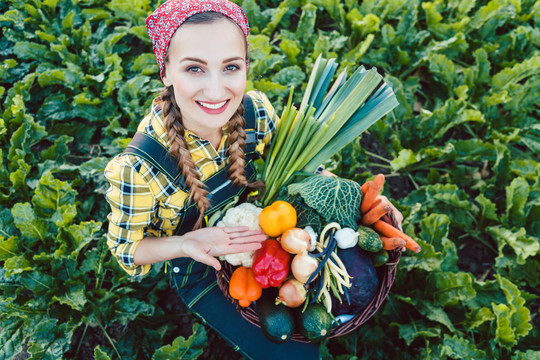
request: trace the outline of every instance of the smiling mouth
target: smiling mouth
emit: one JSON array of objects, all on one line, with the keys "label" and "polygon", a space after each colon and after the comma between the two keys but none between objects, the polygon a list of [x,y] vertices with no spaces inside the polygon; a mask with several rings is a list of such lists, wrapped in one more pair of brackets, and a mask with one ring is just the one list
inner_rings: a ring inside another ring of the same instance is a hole
[{"label": "smiling mouth", "polygon": [[228,100],[218,103],[209,103],[198,101],[196,101],[199,105],[203,107],[208,109],[215,110],[220,108],[227,104]]}]

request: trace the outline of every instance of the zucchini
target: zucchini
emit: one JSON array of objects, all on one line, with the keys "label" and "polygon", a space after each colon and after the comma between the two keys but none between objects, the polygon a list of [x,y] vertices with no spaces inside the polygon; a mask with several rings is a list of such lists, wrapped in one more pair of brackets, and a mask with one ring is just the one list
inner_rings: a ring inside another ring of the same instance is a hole
[{"label": "zucchini", "polygon": [[373,262],[373,266],[377,267],[381,266],[387,263],[389,259],[389,255],[387,251],[385,250],[380,250],[379,252],[373,253],[370,254]]},{"label": "zucchini", "polygon": [[289,308],[282,304],[275,305],[275,300],[278,295],[277,288],[270,288],[268,289],[264,289],[261,298],[256,301],[256,310],[258,314],[261,328],[264,335],[271,341],[278,344],[284,343],[290,339],[294,331],[294,319],[291,308]]},{"label": "zucchini", "polygon": [[357,230],[359,236],[358,240],[358,244],[363,250],[374,253],[382,250],[383,246],[382,240],[376,231],[369,227],[364,226],[360,225]]},{"label": "zucchini", "polygon": [[295,314],[297,327],[299,331],[307,340],[315,342],[326,338],[330,333],[332,326],[332,317],[321,303],[313,303],[308,305],[304,311],[298,309]]}]

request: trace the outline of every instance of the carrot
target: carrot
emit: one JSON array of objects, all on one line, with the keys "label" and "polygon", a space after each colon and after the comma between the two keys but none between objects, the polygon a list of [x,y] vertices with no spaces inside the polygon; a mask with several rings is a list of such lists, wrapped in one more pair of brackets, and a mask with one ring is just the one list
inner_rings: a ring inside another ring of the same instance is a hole
[{"label": "carrot", "polygon": [[377,199],[377,200],[369,211],[362,216],[361,223],[365,226],[369,226],[389,212],[391,206],[387,203],[382,203],[381,199]]},{"label": "carrot", "polygon": [[373,181],[369,181],[365,182],[361,187],[361,191],[364,198],[365,197],[367,189],[371,186],[372,182]]},{"label": "carrot", "polygon": [[406,248],[416,253],[421,252],[421,247],[410,237],[398,229],[387,223],[382,220],[378,220],[371,226],[382,236],[391,238],[393,237],[397,237],[405,240],[406,244]]},{"label": "carrot", "polygon": [[381,236],[381,239],[383,243],[383,249],[386,250],[392,250],[406,246],[406,241],[398,237],[394,237],[390,238],[389,237]]},{"label": "carrot", "polygon": [[382,189],[384,182],[385,178],[383,174],[377,174],[372,181],[371,185],[367,188],[366,193],[361,203],[360,210],[361,214],[365,214],[373,205]]}]

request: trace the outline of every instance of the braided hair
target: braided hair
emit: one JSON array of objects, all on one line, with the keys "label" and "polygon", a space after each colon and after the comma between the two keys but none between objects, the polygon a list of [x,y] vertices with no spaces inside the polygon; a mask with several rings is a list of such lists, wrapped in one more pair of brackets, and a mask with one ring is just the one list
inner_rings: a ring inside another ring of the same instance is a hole
[{"label": "braided hair", "polygon": [[[178,160],[178,166],[181,170],[186,184],[189,189],[189,200],[196,203],[200,214],[196,223],[193,229],[198,229],[202,227],[205,212],[210,206],[210,201],[207,196],[209,192],[200,178],[200,176],[187,145],[185,137],[185,129],[183,125],[181,113],[176,101],[174,94],[173,87],[169,86],[162,91],[160,98],[161,107],[164,117],[164,126],[171,145],[170,154]],[[245,121],[243,117],[244,109],[243,102],[228,123],[229,134],[229,161],[230,167],[229,172],[229,176],[233,184],[237,186],[244,186],[256,190],[260,190],[258,197],[260,197],[264,194],[265,186],[263,181],[248,182],[244,174],[245,160],[244,148],[246,140],[246,133],[244,129]]]}]

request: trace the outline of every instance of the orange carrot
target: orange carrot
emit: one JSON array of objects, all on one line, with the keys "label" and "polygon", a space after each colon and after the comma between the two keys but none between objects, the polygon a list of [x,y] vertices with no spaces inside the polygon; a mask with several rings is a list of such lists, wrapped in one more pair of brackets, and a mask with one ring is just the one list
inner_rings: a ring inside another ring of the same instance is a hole
[{"label": "orange carrot", "polygon": [[400,238],[396,237],[388,238],[390,237],[381,236],[381,239],[383,243],[383,249],[386,250],[392,250],[406,246],[406,241]]},{"label": "orange carrot", "polygon": [[373,181],[369,181],[365,182],[361,187],[361,191],[364,198],[365,197],[367,189],[371,186],[372,182]]},{"label": "orange carrot", "polygon": [[381,199],[377,199],[377,200],[368,212],[363,215],[361,221],[362,225],[367,226],[371,225],[382,217],[390,211],[390,205],[387,203],[382,203]]},{"label": "orange carrot", "polygon": [[382,189],[384,182],[385,178],[383,174],[377,174],[373,180],[371,184],[366,191],[366,193],[361,203],[360,210],[361,214],[365,214],[373,205]]},{"label": "orange carrot", "polygon": [[387,223],[382,220],[378,220],[371,226],[382,236],[391,238],[393,237],[397,237],[402,239],[406,241],[406,248],[416,253],[421,252],[421,247],[410,237],[398,229]]}]

